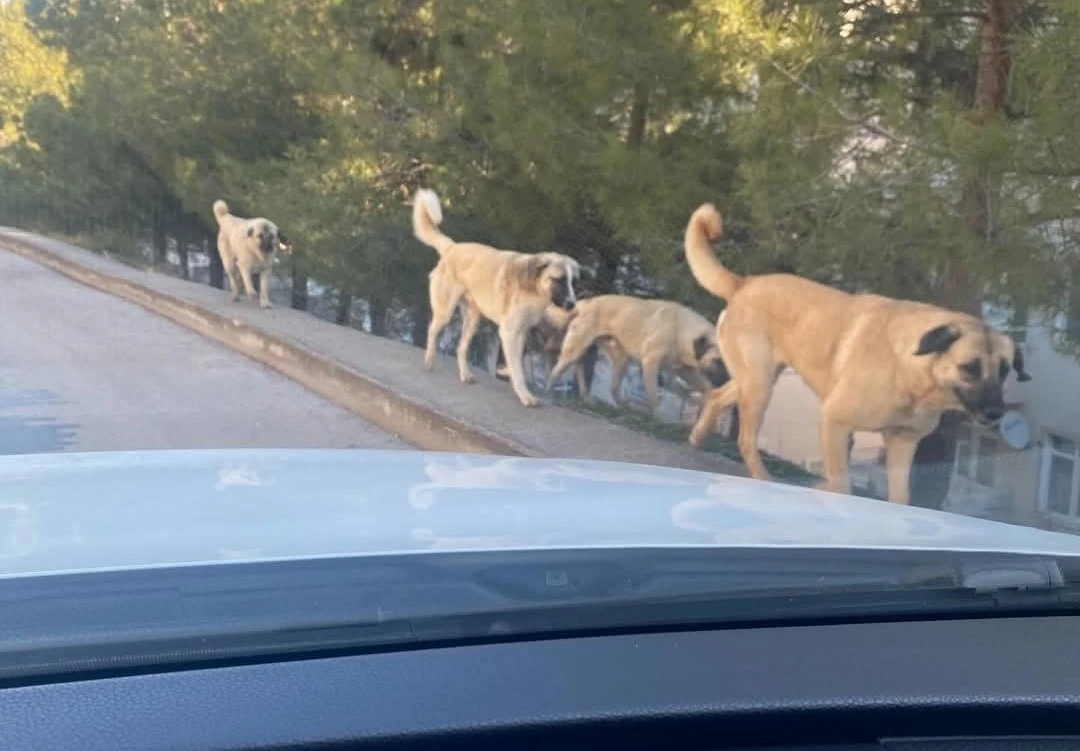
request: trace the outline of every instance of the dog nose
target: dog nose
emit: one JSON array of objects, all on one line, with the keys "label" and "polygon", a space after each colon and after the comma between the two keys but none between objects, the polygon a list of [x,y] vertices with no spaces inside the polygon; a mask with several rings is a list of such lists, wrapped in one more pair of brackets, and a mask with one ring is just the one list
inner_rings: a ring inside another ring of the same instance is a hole
[{"label": "dog nose", "polygon": [[574,309],[576,301],[572,299],[564,300],[562,305],[563,309],[568,311]]},{"label": "dog nose", "polygon": [[997,405],[986,408],[983,412],[984,416],[991,422],[996,422],[1002,418],[1004,414],[1004,408]]}]

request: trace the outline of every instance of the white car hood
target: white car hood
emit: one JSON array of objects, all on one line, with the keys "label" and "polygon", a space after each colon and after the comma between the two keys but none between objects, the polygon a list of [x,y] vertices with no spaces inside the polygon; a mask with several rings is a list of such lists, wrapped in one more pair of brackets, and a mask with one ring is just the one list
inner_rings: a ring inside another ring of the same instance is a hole
[{"label": "white car hood", "polygon": [[397,451],[319,450],[215,450],[58,454],[0,457],[0,576],[233,561],[459,550],[679,546],[922,549],[1080,555],[1080,537],[731,476],[621,463]]}]

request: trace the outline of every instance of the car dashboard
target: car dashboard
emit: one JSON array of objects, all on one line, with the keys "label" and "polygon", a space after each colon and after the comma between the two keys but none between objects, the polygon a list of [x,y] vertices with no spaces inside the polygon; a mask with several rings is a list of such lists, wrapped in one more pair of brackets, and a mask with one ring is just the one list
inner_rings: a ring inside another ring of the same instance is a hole
[{"label": "car dashboard", "polygon": [[283,655],[245,663],[179,666],[166,672],[116,671],[7,684],[0,689],[0,749],[169,749],[440,748],[577,747],[713,749],[886,749],[920,751],[1080,748],[1080,617],[1042,616],[849,623],[569,635],[556,638],[499,640],[296,658]]}]

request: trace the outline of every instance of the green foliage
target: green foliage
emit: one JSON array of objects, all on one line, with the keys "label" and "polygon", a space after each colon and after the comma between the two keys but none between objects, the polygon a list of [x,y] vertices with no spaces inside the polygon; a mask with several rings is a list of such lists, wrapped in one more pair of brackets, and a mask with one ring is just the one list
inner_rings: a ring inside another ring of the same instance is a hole
[{"label": "green foliage", "polygon": [[[426,319],[426,278],[434,256],[409,236],[407,198],[418,185],[434,186],[446,200],[447,233],[522,249],[556,249],[573,254],[595,273],[591,288],[671,296],[713,314],[721,305],[696,288],[681,258],[681,227],[698,202],[713,201],[724,209],[728,230],[720,251],[735,269],[763,273],[785,265],[831,284],[951,304],[947,273],[960,264],[981,298],[1056,313],[1066,308],[1069,288],[1079,285],[1076,177],[1080,176],[1080,9],[1067,0],[1018,3],[1007,103],[994,118],[973,118],[980,35],[988,0],[945,3],[922,0],[596,0],[142,0],[27,0],[25,19],[21,3],[0,4],[0,182],[0,221],[54,231],[185,237],[213,235],[211,202],[223,196],[237,212],[271,216],[295,242],[295,271],[375,306]],[[990,187],[991,230],[975,234],[965,197],[973,184]]]}]

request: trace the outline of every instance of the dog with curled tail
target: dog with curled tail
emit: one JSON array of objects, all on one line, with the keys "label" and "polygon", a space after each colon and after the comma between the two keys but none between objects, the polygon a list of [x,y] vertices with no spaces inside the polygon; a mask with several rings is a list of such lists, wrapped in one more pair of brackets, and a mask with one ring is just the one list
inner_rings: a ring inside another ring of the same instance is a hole
[{"label": "dog with curled tail", "polygon": [[232,215],[225,200],[216,200],[213,205],[213,210],[219,229],[217,241],[218,252],[231,286],[231,300],[236,302],[242,288],[248,299],[254,299],[256,294],[253,284],[253,275],[259,274],[259,304],[261,308],[270,308],[269,289],[271,268],[277,253],[288,254],[290,250],[286,239],[276,224],[265,218],[244,218]]},{"label": "dog with curled tail", "polygon": [[474,381],[468,362],[468,349],[482,318],[487,318],[497,326],[513,389],[520,403],[528,408],[538,406],[539,400],[529,390],[524,372],[523,355],[529,331],[544,321],[550,305],[570,312],[577,302],[573,283],[580,277],[580,265],[572,257],[554,252],[528,253],[498,249],[477,242],[456,242],[439,229],[443,217],[439,197],[431,190],[419,189],[414,197],[412,211],[413,234],[418,240],[438,252],[439,260],[428,279],[432,316],[426,344],[425,368],[434,368],[438,338],[460,305],[463,312],[462,330],[457,351],[459,379],[468,385]]},{"label": "dog with curled tail", "polygon": [[934,430],[945,412],[963,412],[981,425],[995,425],[1005,413],[1004,384],[1011,372],[1021,382],[1029,380],[1022,353],[1012,339],[973,316],[932,305],[868,294],[850,294],[793,274],[737,275],[720,263],[711,246],[722,233],[722,216],[714,206],[706,203],[693,212],[685,231],[685,252],[693,277],[703,288],[728,303],[717,325],[717,343],[732,380],[707,394],[699,419],[690,434],[690,443],[697,446],[711,430],[720,412],[736,404],[740,413],[738,445],[751,477],[768,480],[758,447],[758,435],[777,377],[785,366],[795,370],[818,396],[821,404],[820,442],[824,461],[825,490],[849,492],[848,449],[852,431],[878,432],[884,437],[889,502],[910,503],[909,473],[919,441]]}]

